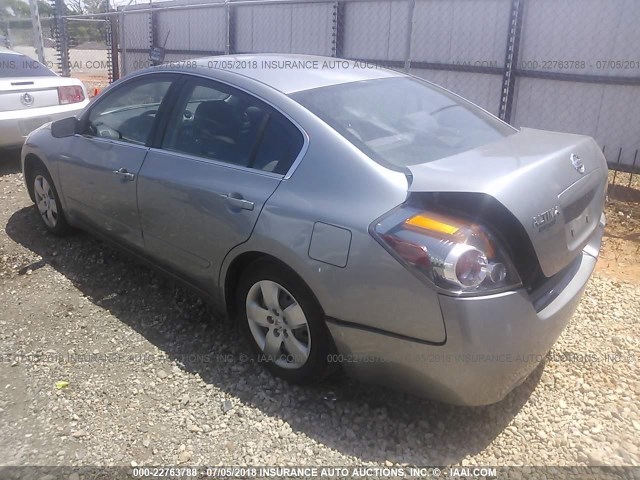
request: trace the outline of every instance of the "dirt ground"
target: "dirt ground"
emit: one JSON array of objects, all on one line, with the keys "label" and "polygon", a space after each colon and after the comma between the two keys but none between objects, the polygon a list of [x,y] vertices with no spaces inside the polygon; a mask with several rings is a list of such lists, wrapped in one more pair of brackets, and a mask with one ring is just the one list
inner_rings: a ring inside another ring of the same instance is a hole
[{"label": "dirt ground", "polygon": [[610,173],[610,181],[608,193],[609,201],[606,209],[607,225],[601,256],[598,265],[598,271],[617,279],[640,284],[640,174],[633,175],[622,173],[616,174],[614,183],[614,173]]}]

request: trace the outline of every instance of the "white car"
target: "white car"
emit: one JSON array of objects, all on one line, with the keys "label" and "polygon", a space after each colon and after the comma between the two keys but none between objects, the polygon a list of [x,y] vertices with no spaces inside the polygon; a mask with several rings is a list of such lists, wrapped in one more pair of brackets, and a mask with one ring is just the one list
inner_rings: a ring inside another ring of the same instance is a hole
[{"label": "white car", "polygon": [[4,49],[0,49],[0,147],[12,147],[22,145],[28,134],[42,125],[49,122],[75,115],[81,111],[89,102],[86,90],[81,81],[71,78],[60,77],[41,63],[22,54]]}]

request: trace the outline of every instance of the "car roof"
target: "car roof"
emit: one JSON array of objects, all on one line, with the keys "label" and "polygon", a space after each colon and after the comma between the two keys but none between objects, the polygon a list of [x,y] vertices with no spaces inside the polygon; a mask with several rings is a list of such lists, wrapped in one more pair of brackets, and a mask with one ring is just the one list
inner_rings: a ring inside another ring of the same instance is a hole
[{"label": "car roof", "polygon": [[[200,73],[212,72],[208,74],[213,77],[216,69],[232,72],[258,81],[286,94],[327,86],[358,81],[402,76],[402,74],[368,63],[320,56],[291,54],[242,54],[206,57],[190,61],[195,62]],[[168,67],[175,72],[176,68],[175,64]]]}]

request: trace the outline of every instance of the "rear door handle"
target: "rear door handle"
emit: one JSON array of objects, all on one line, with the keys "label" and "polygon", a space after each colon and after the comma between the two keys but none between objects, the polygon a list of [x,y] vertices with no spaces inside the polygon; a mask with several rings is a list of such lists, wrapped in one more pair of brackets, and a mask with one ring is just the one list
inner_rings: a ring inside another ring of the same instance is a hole
[{"label": "rear door handle", "polygon": [[125,180],[132,181],[136,178],[134,174],[129,172],[125,168],[121,168],[117,170],[112,171],[114,172],[112,173],[122,176]]},{"label": "rear door handle", "polygon": [[240,196],[235,196],[238,194],[234,194],[228,193],[230,194],[220,194],[230,206],[241,209],[250,210],[250,211],[254,209],[254,202],[249,201],[245,199]]}]

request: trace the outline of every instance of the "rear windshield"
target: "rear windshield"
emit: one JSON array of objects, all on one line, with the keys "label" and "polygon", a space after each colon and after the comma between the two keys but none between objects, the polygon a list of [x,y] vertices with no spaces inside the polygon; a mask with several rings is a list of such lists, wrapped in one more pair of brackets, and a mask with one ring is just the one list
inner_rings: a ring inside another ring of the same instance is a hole
[{"label": "rear windshield", "polygon": [[397,77],[334,85],[295,93],[290,96],[315,114],[373,159],[389,167],[401,168],[450,156],[493,142],[516,132],[513,128],[470,103],[436,86],[409,77]]},{"label": "rear windshield", "polygon": [[43,76],[55,76],[55,74],[45,66],[37,61],[26,56],[22,55],[7,53],[0,53],[0,78]]}]

